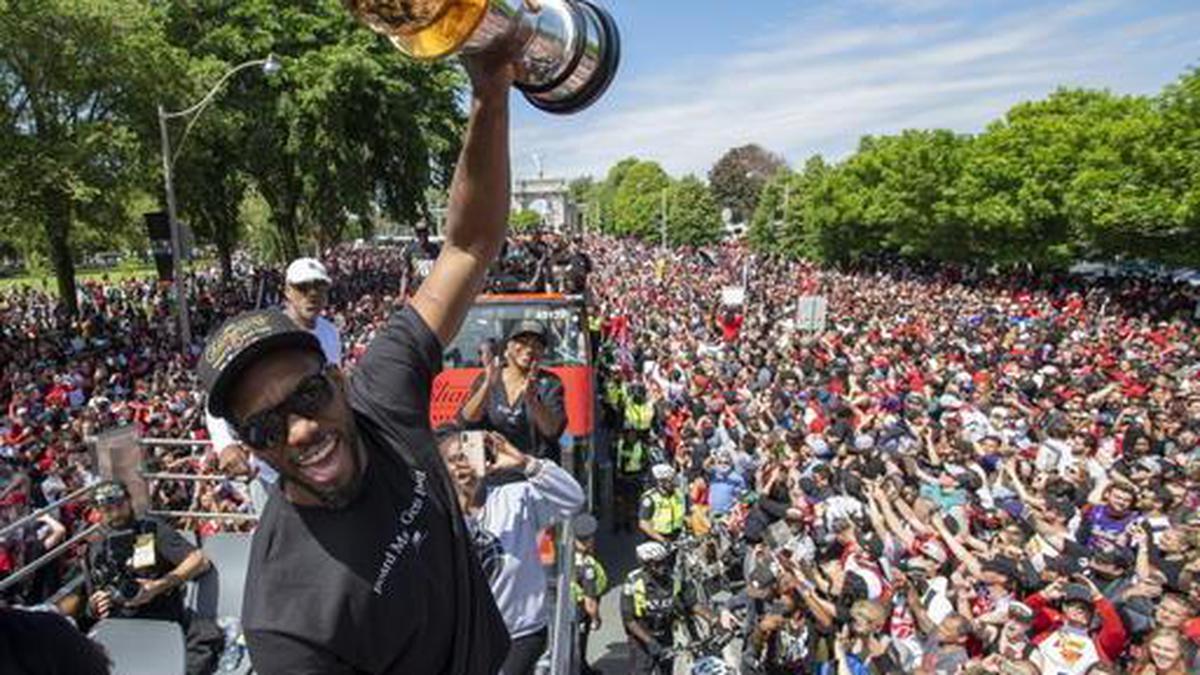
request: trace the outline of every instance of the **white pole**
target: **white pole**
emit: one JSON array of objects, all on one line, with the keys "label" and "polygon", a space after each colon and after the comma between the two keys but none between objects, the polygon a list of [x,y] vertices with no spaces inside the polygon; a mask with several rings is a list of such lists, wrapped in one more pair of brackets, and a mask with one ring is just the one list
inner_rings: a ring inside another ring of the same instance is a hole
[{"label": "white pole", "polygon": [[668,225],[667,204],[667,189],[664,188],[661,195],[661,231],[662,247],[667,249],[667,229]]}]

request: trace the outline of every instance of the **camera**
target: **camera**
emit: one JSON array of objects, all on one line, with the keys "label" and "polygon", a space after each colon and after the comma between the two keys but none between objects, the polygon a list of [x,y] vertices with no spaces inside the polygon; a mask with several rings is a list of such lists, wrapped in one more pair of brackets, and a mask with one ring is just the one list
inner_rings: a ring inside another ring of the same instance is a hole
[{"label": "camera", "polygon": [[98,559],[92,569],[92,576],[94,587],[98,590],[108,594],[116,606],[124,606],[137,596],[142,588],[135,577],[129,571],[124,564],[118,563],[110,559]]},{"label": "camera", "polygon": [[133,549],[133,543],[137,533],[133,531],[125,531],[110,535],[104,544],[104,551],[94,559],[91,570],[91,580],[95,589],[107,593],[116,606],[123,606],[137,596],[141,589],[136,577],[126,563]]}]

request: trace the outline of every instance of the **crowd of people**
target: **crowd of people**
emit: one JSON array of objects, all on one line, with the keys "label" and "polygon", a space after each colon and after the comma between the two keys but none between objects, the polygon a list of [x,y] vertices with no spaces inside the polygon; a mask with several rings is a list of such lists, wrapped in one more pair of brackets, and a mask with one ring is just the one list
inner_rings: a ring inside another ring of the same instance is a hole
[{"label": "crowd of people", "polygon": [[[0,399],[4,413],[0,420],[0,523],[9,523],[98,480],[87,441],[104,431],[132,424],[141,437],[208,441],[201,388],[193,370],[205,337],[224,319],[245,309],[282,303],[285,284],[281,270],[253,265],[249,259],[238,256],[231,280],[220,280],[217,270],[205,270],[191,276],[193,350],[181,354],[174,319],[171,287],[148,277],[111,281],[103,277],[81,283],[78,315],[66,317],[52,293],[21,285],[0,294]],[[323,258],[332,278],[327,314],[343,336],[346,365],[355,363],[395,303],[410,263],[410,250],[346,245],[327,252]],[[32,561],[96,520],[100,514],[85,501],[71,501],[0,540],[0,579]],[[152,501],[158,509],[216,514],[249,512],[252,508],[245,483],[234,480],[193,481],[161,480],[152,483]],[[144,468],[151,472],[224,475],[217,453],[197,447],[150,448]],[[75,568],[76,558],[68,555],[5,594],[11,601],[38,602],[58,588]],[[203,534],[251,528],[250,520],[215,517],[188,518],[180,526]]]},{"label": "crowd of people", "polygon": [[[843,271],[757,256],[738,244],[666,251],[630,240],[594,237],[515,240],[494,268],[497,278],[533,272],[541,284],[575,292],[586,289],[596,349],[604,428],[615,473],[611,528],[637,531],[640,568],[622,585],[622,612],[637,672],[670,672],[675,630],[697,616],[740,639],[729,665],[744,672],[913,673],[1187,673],[1200,666],[1200,340],[1192,317],[1197,298],[1191,288],[1153,279],[1088,279],[1013,271],[1002,274],[881,260]],[[202,342],[186,356],[178,350],[169,291],[149,280],[84,283],[78,316],[65,318],[51,295],[27,287],[0,295],[0,522],[7,522],[97,480],[85,440],[106,429],[133,423],[144,436],[206,440],[203,395],[193,372]],[[344,246],[322,256],[332,282],[326,315],[341,334],[344,364],[352,369],[418,271],[414,260],[436,257],[436,244],[405,249]],[[207,272],[193,276],[193,331],[201,337],[236,311],[282,301],[283,275],[239,261],[232,285]],[[0,578],[60,543],[100,515],[85,502],[71,502],[0,541]],[[155,484],[154,504],[170,510],[246,513],[253,508],[241,482],[160,481]],[[166,449],[150,455],[150,470],[221,474],[218,455]],[[59,586],[69,559],[23,583],[9,599],[37,602]],[[803,330],[799,305],[810,295],[826,299],[829,319],[823,330]],[[710,544],[710,579],[678,563],[698,541]],[[248,523],[199,517],[179,524],[205,535]],[[705,592],[714,583],[739,591],[729,598]],[[734,305],[722,301],[729,286],[746,291]],[[599,620],[594,601],[585,623]]]},{"label": "crowd of people", "polygon": [[[1192,288],[1152,279],[1088,279],[1015,270],[1000,274],[882,260],[844,271],[757,256],[737,245],[670,253],[634,242],[591,238],[585,248],[596,264],[589,282],[604,361],[601,374],[606,424],[615,436],[615,528],[639,532],[639,568],[624,586],[621,606],[636,672],[671,672],[672,631],[702,608],[704,586],[742,588],[734,597],[712,602],[706,610],[744,645],[730,665],[751,673],[1193,673],[1200,668],[1200,335],[1192,318],[1197,298]],[[805,296],[823,296],[828,304],[827,326],[808,331],[799,314]],[[744,287],[745,302],[722,304],[723,288]],[[687,566],[699,538],[709,565]]]}]

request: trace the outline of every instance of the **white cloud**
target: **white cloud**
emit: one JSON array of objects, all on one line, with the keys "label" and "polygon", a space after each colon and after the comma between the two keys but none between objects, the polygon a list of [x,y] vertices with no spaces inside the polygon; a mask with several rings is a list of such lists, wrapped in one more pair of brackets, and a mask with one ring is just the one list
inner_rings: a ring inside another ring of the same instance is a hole
[{"label": "white cloud", "polygon": [[966,132],[977,131],[1017,101],[1045,95],[1056,86],[1107,86],[1120,91],[1155,91],[1187,65],[1194,42],[1171,37],[1181,24],[1166,13],[1129,17],[1115,0],[1085,0],[1044,9],[1008,10],[1001,14],[969,16],[943,0],[906,0],[881,13],[823,11],[806,21],[792,21],[770,38],[756,37],[735,56],[719,55],[681,65],[671,65],[619,84],[585,118],[561,120],[539,117],[516,129],[513,142],[518,174],[529,173],[521,157],[537,151],[554,173],[602,175],[617,160],[630,155],[660,160],[670,173],[703,173],[730,146],[753,141],[782,154],[796,166],[815,151],[838,157],[853,148],[862,134],[894,132],[911,126],[944,127]]}]

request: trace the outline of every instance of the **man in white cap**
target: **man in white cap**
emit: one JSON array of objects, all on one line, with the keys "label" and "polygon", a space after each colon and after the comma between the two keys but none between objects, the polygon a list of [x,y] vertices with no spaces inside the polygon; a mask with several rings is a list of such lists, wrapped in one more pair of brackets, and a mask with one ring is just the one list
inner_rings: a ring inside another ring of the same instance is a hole
[{"label": "man in white cap", "polygon": [[298,325],[316,335],[328,362],[335,365],[340,364],[342,347],[339,333],[335,325],[322,315],[328,304],[329,292],[332,282],[323,264],[314,258],[298,258],[288,266],[285,278],[285,313]]},{"label": "man in white cap", "polygon": [[[285,298],[284,313],[299,326],[316,335],[328,364],[340,365],[342,353],[342,343],[338,328],[322,314],[328,304],[329,291],[332,281],[324,265],[314,258],[302,257],[293,261],[286,270],[284,294]],[[238,440],[224,419],[214,417],[206,411],[206,425],[221,472],[236,476],[257,476],[259,480],[274,484],[278,478],[276,472],[269,466],[252,458],[251,454]],[[266,492],[256,480],[250,484],[250,496],[256,512],[260,511],[266,500]]]}]

